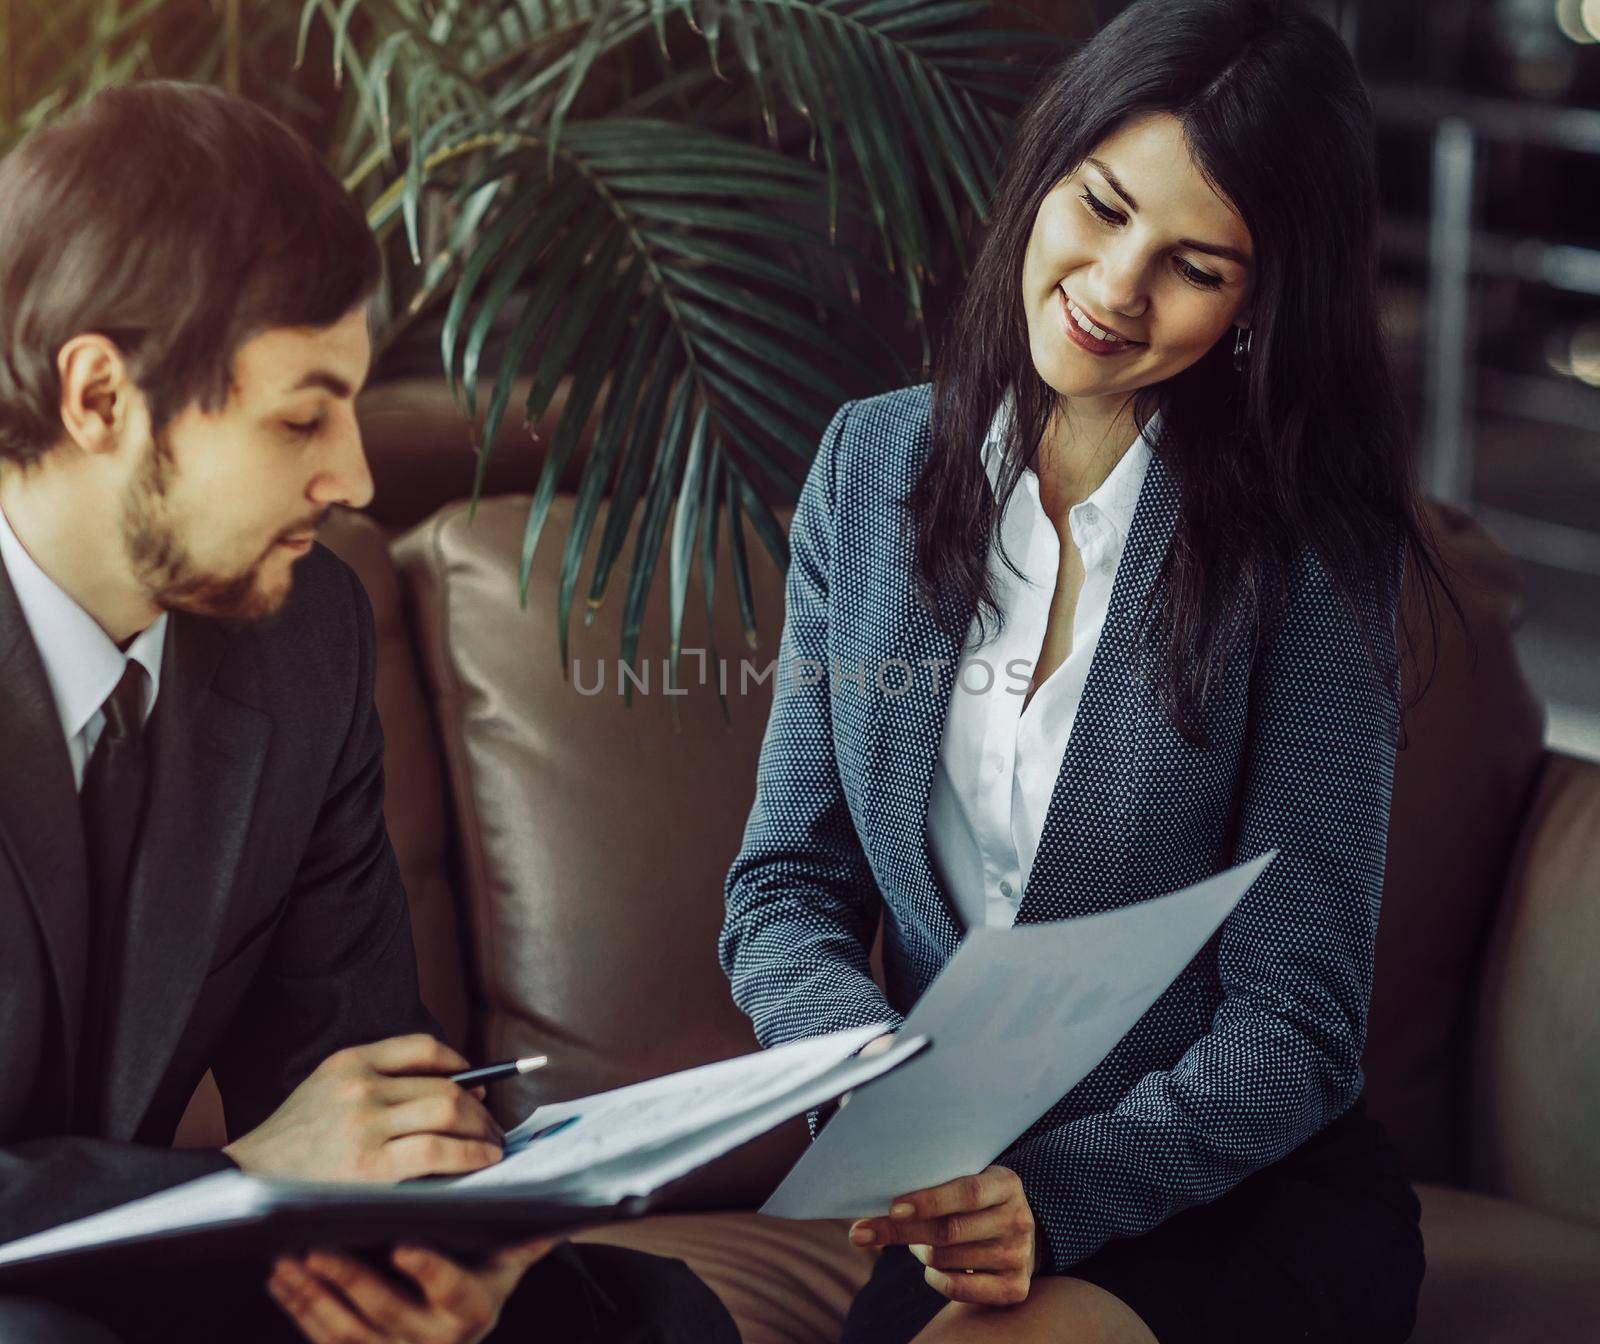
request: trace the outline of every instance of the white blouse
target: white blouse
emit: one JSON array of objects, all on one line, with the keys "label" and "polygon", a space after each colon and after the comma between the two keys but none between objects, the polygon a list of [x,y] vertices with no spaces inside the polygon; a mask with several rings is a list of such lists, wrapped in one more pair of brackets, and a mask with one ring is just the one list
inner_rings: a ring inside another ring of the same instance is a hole
[{"label": "white blouse", "polygon": [[[1060,538],[1041,504],[1038,475],[1025,471],[1000,522],[1005,549],[1025,577],[1018,579],[991,546],[989,571],[1005,624],[984,644],[976,615],[957,674],[929,800],[928,845],[934,868],[965,927],[1011,926],[1021,903],[1108,606],[1115,576],[1151,455],[1143,435],[1130,446],[1101,485],[1068,512],[1069,532],[1083,562],[1085,577],[1073,617],[1070,653],[1024,705],[1047,627],[1059,569]],[[981,450],[992,489],[998,479],[1007,410],[994,418]]]}]

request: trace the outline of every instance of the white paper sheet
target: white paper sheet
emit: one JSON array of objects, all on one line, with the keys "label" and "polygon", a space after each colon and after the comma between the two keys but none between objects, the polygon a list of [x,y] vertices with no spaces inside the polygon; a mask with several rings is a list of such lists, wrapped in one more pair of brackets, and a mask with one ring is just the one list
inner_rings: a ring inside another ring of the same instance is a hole
[{"label": "white paper sheet", "polygon": [[901,1031],[930,1037],[937,1047],[912,1060],[836,1113],[764,1207],[763,1213],[798,1219],[861,1217],[883,1214],[895,1196],[982,1170],[1102,1060],[1188,964],[1278,852],[1274,850],[1183,890],[1118,910],[1055,923],[974,930],[916,1006]]},{"label": "white paper sheet", "polygon": [[452,1182],[457,1186],[512,1185],[545,1181],[590,1170],[632,1153],[650,1150],[756,1110],[808,1083],[825,1077],[885,1028],[881,1025],[848,1030],[698,1067],[588,1097],[541,1106],[506,1135],[506,1156],[499,1163]]},{"label": "white paper sheet", "polygon": [[919,1052],[928,1042],[907,1032],[894,1052],[859,1060],[855,1052],[885,1029],[877,1023],[695,1068],[602,1094],[539,1108],[507,1136],[508,1157],[465,1178],[391,1186],[280,1181],[235,1171],[214,1174],[0,1246],[0,1267],[94,1246],[126,1243],[178,1231],[220,1228],[249,1222],[288,1202],[302,1208],[359,1200],[403,1202],[517,1198],[578,1205],[602,1205],[651,1192],[791,1117],[882,1076]]}]

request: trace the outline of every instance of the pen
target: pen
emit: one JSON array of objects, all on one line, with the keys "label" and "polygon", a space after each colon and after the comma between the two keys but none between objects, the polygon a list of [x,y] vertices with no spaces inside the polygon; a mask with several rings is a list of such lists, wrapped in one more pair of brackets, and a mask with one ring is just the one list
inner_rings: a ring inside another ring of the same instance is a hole
[{"label": "pen", "polygon": [[533,1072],[549,1064],[548,1056],[538,1055],[497,1063],[465,1071],[450,1076],[449,1081],[461,1086],[476,1086],[499,1081]]}]

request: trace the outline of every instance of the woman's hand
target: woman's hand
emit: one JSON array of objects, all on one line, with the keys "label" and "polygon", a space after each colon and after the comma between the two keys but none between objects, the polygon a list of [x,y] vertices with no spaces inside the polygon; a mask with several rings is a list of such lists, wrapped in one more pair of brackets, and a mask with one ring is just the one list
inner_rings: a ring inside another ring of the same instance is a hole
[{"label": "woman's hand", "polygon": [[312,1344],[479,1344],[495,1326],[507,1299],[530,1267],[557,1243],[543,1239],[509,1247],[478,1269],[469,1269],[433,1252],[417,1247],[396,1248],[391,1263],[416,1285],[416,1293],[409,1293],[361,1262],[333,1251],[314,1251],[301,1257],[283,1256],[276,1261],[267,1286],[272,1296]]},{"label": "woman's hand", "polygon": [[1027,1299],[1036,1265],[1035,1221],[1018,1177],[1009,1169],[993,1165],[980,1173],[897,1198],[887,1218],[862,1219],[851,1226],[850,1239],[859,1246],[905,1244],[926,1267],[925,1278],[929,1285],[950,1300],[991,1306],[1014,1305]]}]

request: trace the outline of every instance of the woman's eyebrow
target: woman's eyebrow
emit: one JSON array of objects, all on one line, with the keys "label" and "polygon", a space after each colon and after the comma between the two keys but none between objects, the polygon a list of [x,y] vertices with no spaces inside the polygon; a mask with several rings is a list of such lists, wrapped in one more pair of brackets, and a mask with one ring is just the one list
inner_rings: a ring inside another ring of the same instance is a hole
[{"label": "woman's eyebrow", "polygon": [[1187,239],[1180,239],[1178,244],[1188,249],[1232,261],[1242,267],[1248,267],[1251,262],[1250,257],[1238,250],[1230,247]]},{"label": "woman's eyebrow", "polygon": [[[1248,267],[1252,259],[1240,250],[1223,245],[1202,242],[1186,238],[1179,240],[1179,244],[1186,248],[1233,262],[1243,267]],[[1132,211],[1137,212],[1138,204],[1105,163],[1091,155],[1084,160],[1098,170],[1112,189]]]},{"label": "woman's eyebrow", "polygon": [[1139,208],[1138,204],[1127,190],[1120,182],[1108,166],[1102,161],[1089,155],[1085,160],[1098,170],[1112,188],[1122,199],[1130,209],[1136,212]]}]

